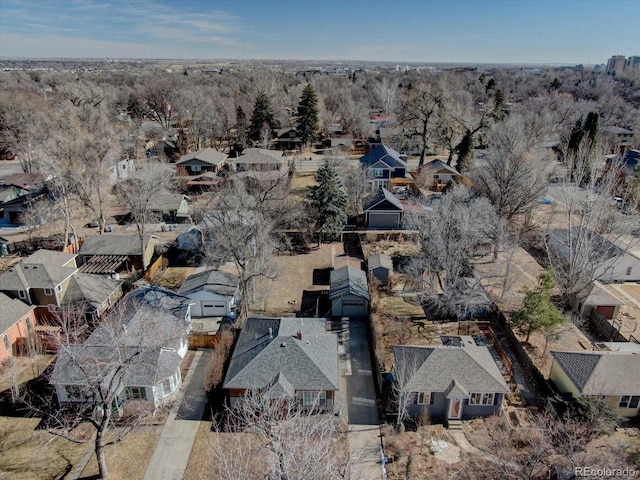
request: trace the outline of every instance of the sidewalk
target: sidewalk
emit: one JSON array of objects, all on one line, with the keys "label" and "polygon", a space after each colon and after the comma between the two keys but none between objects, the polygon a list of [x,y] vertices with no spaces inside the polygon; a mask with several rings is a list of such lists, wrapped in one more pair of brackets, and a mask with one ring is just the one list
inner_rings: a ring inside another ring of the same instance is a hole
[{"label": "sidewalk", "polygon": [[209,351],[199,350],[196,354],[189,370],[184,380],[184,397],[182,401],[174,406],[166,422],[159,441],[152,458],[147,468],[144,480],[181,480],[187,467],[192,448],[207,402],[207,398],[203,383],[205,369],[209,359]]}]

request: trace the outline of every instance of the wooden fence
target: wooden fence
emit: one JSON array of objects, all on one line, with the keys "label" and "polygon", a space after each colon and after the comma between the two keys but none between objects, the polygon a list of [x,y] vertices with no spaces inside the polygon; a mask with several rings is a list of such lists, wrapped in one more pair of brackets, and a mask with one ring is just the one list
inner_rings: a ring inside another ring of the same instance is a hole
[{"label": "wooden fence", "polygon": [[213,333],[212,334],[204,333],[191,333],[188,338],[188,349],[209,348],[215,348],[219,344],[221,340],[220,336]]},{"label": "wooden fence", "polygon": [[152,281],[159,271],[168,267],[169,261],[164,255],[160,255],[147,269],[144,275],[145,280]]},{"label": "wooden fence", "polygon": [[628,340],[619,331],[621,325],[614,320],[609,320],[594,308],[591,311],[590,318],[590,322],[597,332],[604,337],[606,341],[621,342],[627,342]]}]

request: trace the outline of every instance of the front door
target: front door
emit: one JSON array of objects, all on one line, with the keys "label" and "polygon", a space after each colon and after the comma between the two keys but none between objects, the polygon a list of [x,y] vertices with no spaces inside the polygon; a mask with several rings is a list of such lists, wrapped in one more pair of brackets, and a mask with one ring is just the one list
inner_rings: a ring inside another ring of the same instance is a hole
[{"label": "front door", "polygon": [[453,398],[451,400],[450,398],[449,409],[449,413],[448,418],[451,419],[458,419],[461,417],[462,403],[462,399]]}]

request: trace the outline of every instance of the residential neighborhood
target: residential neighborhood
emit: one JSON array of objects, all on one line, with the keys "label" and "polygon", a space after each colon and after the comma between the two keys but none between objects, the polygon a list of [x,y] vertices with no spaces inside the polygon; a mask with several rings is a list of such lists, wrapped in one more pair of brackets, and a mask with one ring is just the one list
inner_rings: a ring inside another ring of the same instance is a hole
[{"label": "residential neighborhood", "polygon": [[[233,479],[376,479],[577,478],[574,468],[590,466],[636,472],[640,461],[640,189],[638,120],[640,81],[632,67],[612,75],[602,70],[547,67],[539,71],[507,67],[398,68],[381,65],[323,70],[297,65],[271,69],[250,63],[227,69],[185,62],[178,68],[154,65],[127,73],[102,71],[70,78],[70,71],[6,70],[0,77],[0,478]],[[61,108],[55,126],[42,111]],[[607,108],[613,95],[623,107],[614,112]]]}]

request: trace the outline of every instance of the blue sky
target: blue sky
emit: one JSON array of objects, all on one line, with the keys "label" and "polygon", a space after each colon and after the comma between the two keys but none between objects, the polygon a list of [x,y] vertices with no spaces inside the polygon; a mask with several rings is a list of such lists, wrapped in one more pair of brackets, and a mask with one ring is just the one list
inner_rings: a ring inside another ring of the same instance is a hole
[{"label": "blue sky", "polygon": [[531,63],[604,63],[612,54],[640,55],[640,37],[637,27],[640,16],[639,0],[485,0],[323,0],[237,0],[233,1],[177,0],[0,0],[0,57],[50,57],[213,59],[275,59],[356,60],[410,62]]}]

